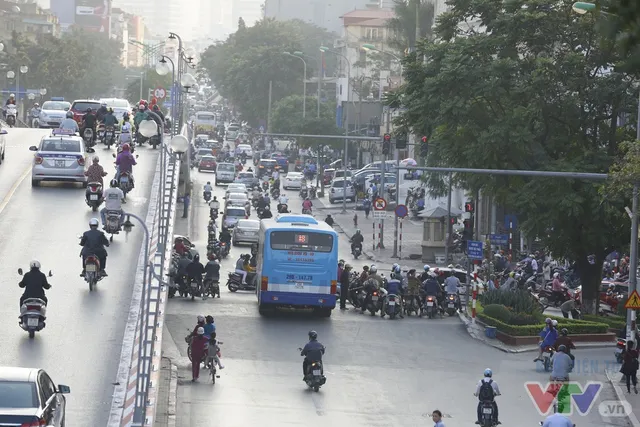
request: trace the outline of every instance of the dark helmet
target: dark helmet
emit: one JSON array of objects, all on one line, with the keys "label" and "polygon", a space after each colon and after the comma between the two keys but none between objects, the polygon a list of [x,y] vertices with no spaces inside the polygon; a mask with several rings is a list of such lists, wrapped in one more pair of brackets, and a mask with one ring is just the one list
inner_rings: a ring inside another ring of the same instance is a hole
[{"label": "dark helmet", "polygon": [[568,335],[568,330],[565,328],[564,327],[561,331],[561,335],[566,336]]},{"label": "dark helmet", "polygon": [[317,332],[312,330],[308,332],[308,335],[310,340],[317,340]]},{"label": "dark helmet", "polygon": [[91,113],[92,111],[92,109],[91,108],[87,108],[86,113]]},{"label": "dark helmet", "polygon": [[116,179],[112,179],[110,182],[110,186],[114,188],[117,187],[118,187],[118,181]]},{"label": "dark helmet", "polygon": [[199,262],[200,256],[199,258],[199,254],[195,254],[193,257],[193,262]]}]

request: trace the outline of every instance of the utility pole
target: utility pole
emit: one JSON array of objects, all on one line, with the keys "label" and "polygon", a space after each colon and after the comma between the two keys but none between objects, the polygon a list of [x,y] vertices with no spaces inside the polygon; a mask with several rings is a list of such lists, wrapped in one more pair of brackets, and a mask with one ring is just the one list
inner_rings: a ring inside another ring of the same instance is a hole
[{"label": "utility pole", "polygon": [[[632,204],[631,231],[630,254],[629,283],[628,293],[629,297],[636,291],[637,287],[638,250],[638,207],[640,184],[638,181],[634,182]],[[627,339],[635,342],[636,320],[636,311],[632,309],[627,309]],[[640,143],[640,92],[639,94],[638,103],[636,143]],[[638,343],[636,343],[636,348],[638,347]]]},{"label": "utility pole", "polygon": [[416,26],[415,37],[414,50],[417,50],[417,44],[420,37],[420,12],[421,0],[416,0],[416,8],[415,12],[416,20],[415,22]]},{"label": "utility pole", "polygon": [[451,219],[452,191],[452,175],[448,173],[448,189],[447,212],[447,234],[445,242],[446,242],[445,251],[445,263],[449,264],[449,247],[451,242],[452,228]]},{"label": "utility pole", "polygon": [[[379,191],[380,197],[384,198],[386,194],[385,189],[385,183],[386,165],[387,155],[383,153],[382,158],[381,165],[380,186]],[[380,238],[379,249],[385,249],[384,242],[384,217],[380,221]],[[390,133],[390,126],[391,112],[390,107],[387,106],[386,116],[385,133],[388,134]],[[398,189],[398,182],[396,185],[396,199],[398,194],[399,188]]]}]

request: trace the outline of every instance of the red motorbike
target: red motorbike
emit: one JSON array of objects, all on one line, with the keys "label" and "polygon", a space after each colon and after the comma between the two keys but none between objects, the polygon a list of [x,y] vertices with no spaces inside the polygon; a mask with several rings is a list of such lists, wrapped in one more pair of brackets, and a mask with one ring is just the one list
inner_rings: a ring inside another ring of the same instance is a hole
[{"label": "red motorbike", "polygon": [[546,307],[558,307],[568,300],[572,298],[572,297],[567,288],[563,288],[562,292],[555,292],[549,287],[545,287],[540,290],[538,294],[538,298],[541,304]]}]

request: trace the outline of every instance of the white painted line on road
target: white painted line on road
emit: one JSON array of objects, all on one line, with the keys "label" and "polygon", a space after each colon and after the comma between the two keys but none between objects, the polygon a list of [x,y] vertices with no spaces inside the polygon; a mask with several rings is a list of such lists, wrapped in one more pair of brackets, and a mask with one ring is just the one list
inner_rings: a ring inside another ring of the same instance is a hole
[{"label": "white painted line on road", "polygon": [[16,182],[12,186],[9,191],[0,204],[0,213],[2,213],[21,184],[31,172],[31,166],[28,166],[26,169]]}]

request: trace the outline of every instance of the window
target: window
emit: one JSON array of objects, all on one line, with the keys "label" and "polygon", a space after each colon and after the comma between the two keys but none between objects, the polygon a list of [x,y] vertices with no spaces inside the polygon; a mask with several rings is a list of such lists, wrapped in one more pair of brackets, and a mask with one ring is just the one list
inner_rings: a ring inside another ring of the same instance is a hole
[{"label": "window", "polygon": [[431,239],[431,229],[432,223],[428,222],[426,222],[426,226],[424,227],[423,240],[428,241],[432,240]]},{"label": "window", "polygon": [[77,111],[84,112],[89,108],[93,109],[94,111],[101,107],[99,102],[75,102],[73,105],[72,109]]},{"label": "window", "polygon": [[378,28],[366,28],[365,31],[365,38],[368,40],[377,40],[382,38],[382,30]]},{"label": "window", "polygon": [[57,139],[59,140],[47,140],[43,142],[41,151],[54,152],[64,152],[79,153],[81,149],[80,142],[67,140]]},{"label": "window", "polygon": [[270,234],[270,243],[271,249],[278,250],[293,250],[319,252],[332,252],[334,240],[331,234],[313,232],[293,231],[272,231]]},{"label": "window", "polygon": [[55,386],[50,378],[47,374],[42,373],[40,377],[40,384],[42,392],[43,404],[47,402],[55,393]]},{"label": "window", "polygon": [[235,172],[235,166],[231,164],[219,164],[218,166],[218,170],[220,171],[227,172]]},{"label": "window", "polygon": [[247,217],[246,210],[242,208],[228,208],[226,211],[226,216],[229,217],[237,218],[239,217],[243,218]]},{"label": "window", "polygon": [[444,240],[445,232],[445,224],[444,220],[434,224],[434,241],[442,241]]},{"label": "window", "polygon": [[58,110],[62,111],[67,110],[70,108],[71,104],[67,102],[49,101],[47,101],[42,104],[42,109],[45,110]]},{"label": "window", "polygon": [[24,408],[35,408],[39,407],[36,385],[30,382],[5,381],[0,383],[0,400],[3,408],[13,408],[17,409]]}]

